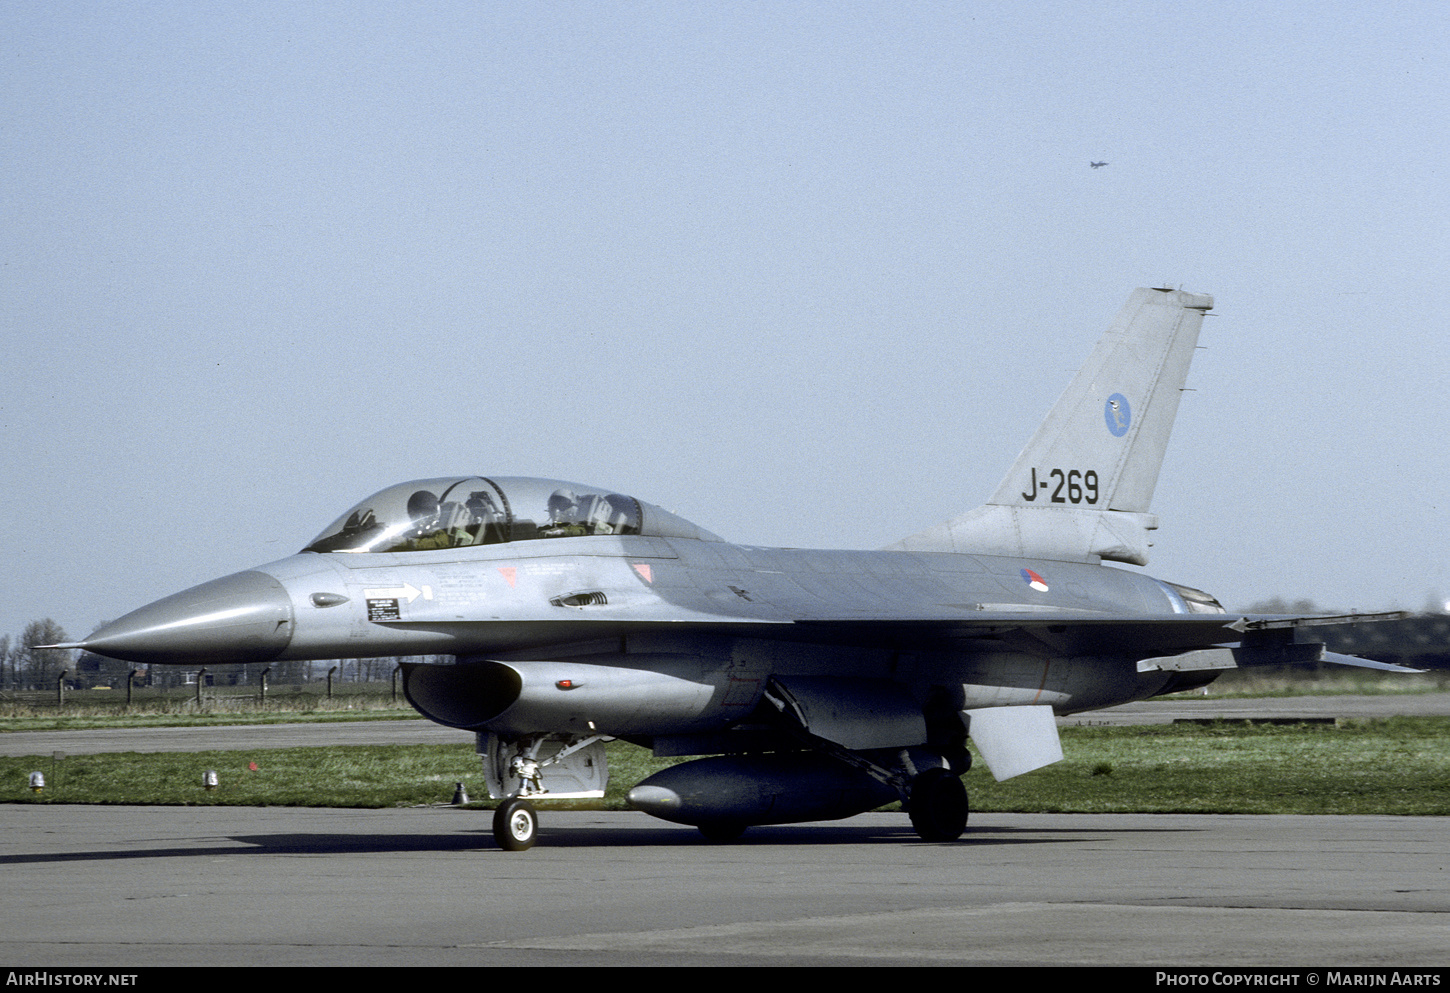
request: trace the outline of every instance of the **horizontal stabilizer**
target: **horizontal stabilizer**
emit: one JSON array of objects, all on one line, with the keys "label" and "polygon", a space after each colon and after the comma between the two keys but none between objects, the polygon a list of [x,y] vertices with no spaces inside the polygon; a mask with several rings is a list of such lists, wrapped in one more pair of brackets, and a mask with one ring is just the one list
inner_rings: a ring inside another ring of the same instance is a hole
[{"label": "horizontal stabilizer", "polygon": [[1319,615],[1288,617],[1256,617],[1245,618],[1239,626],[1242,631],[1254,631],[1288,629],[1322,626],[1352,624],[1404,620],[1411,615],[1405,611],[1391,611],[1375,613],[1357,613],[1334,615]]},{"label": "horizontal stabilizer", "polygon": [[1174,655],[1141,659],[1137,664],[1137,671],[1196,672],[1274,665],[1293,665],[1326,663],[1404,673],[1415,673],[1428,671],[1325,651],[1325,644],[1314,642],[1281,642],[1264,644],[1247,641],[1240,647],[1223,647],[1195,650]]},{"label": "horizontal stabilizer", "polygon": [[1422,673],[1430,670],[1407,667],[1395,664],[1376,661],[1337,653],[1325,652],[1322,661],[1334,664],[1402,673]]}]

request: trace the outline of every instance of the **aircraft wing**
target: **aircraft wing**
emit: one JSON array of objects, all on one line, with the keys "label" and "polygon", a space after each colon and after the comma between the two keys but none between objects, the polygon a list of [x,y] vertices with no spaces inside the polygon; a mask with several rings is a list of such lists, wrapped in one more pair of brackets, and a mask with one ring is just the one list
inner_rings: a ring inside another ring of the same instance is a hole
[{"label": "aircraft wing", "polygon": [[968,618],[869,619],[797,620],[793,626],[829,640],[844,637],[889,643],[901,647],[930,645],[970,650],[970,642],[999,639],[1016,632],[1034,635],[1065,655],[1132,654],[1136,651],[1180,651],[1236,644],[1261,652],[1291,644],[1317,644],[1308,630],[1314,627],[1404,619],[1405,612],[1298,617],[1221,614],[1111,614],[1083,611],[1045,610],[980,611]]},{"label": "aircraft wing", "polygon": [[[772,620],[732,618],[665,620],[592,619],[510,622],[503,633],[495,621],[483,626],[492,636],[504,635],[510,648],[537,647],[652,632],[751,638],[826,645],[844,644],[907,651],[989,652],[1001,649],[1021,650],[1024,640],[1057,657],[1134,657],[1152,663],[1147,668],[1173,668],[1181,671],[1324,661],[1400,671],[1420,671],[1328,653],[1312,631],[1317,626],[1402,619],[1403,612],[1322,617],[1260,617],[1230,614],[1114,614],[1061,610],[978,610],[968,615],[904,618],[899,615]],[[466,621],[453,630],[462,642],[471,641]]]},{"label": "aircraft wing", "polygon": [[1225,614],[1108,615],[1057,611],[1047,612],[985,611],[966,619],[796,621],[793,625],[793,637],[814,642],[864,644],[900,649],[961,651],[992,650],[994,643],[1020,648],[1025,638],[1039,643],[1054,656],[1107,656],[1140,658],[1139,669],[1172,668],[1180,671],[1323,662],[1405,672],[1419,670],[1330,653],[1314,634],[1314,627],[1403,619],[1404,612],[1302,617],[1261,617]]},{"label": "aircraft wing", "polygon": [[1131,651],[1168,652],[1236,643],[1242,635],[1233,627],[1238,618],[1224,615],[1107,615],[1070,611],[980,611],[973,617],[906,619],[899,618],[816,620],[795,621],[793,626],[799,639],[831,643],[870,644],[901,649],[969,651],[974,647],[992,651],[993,643],[1026,636],[1042,641],[1057,654],[1074,655],[1122,654]]}]

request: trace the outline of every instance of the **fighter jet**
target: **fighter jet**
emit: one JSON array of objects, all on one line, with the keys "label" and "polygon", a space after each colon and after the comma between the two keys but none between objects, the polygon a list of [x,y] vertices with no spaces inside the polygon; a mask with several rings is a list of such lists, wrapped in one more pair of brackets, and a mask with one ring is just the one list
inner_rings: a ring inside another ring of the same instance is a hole
[{"label": "fighter jet", "polygon": [[606,740],[622,739],[666,757],[699,757],[654,774],[628,791],[631,806],[723,841],[757,825],[841,818],[901,800],[920,838],[948,842],[963,835],[970,805],[960,776],[972,762],[968,742],[999,781],[1061,759],[1056,717],[1204,685],[1234,666],[1325,661],[1389,669],[1398,667],[1330,654],[1309,635],[1322,618],[1262,618],[1231,614],[1210,594],[1106,563],[1145,565],[1157,519],[1148,509],[1210,297],[1171,289],[1138,289],[985,505],[875,551],[779,549],[733,544],[671,512],[610,489],[549,479],[472,475],[414,480],[385,489],[350,507],[295,555],[188,589],[121,617],[72,647],[134,662],[190,665],[395,656],[449,656],[451,663],[402,665],[406,699],[428,719],[476,733],[500,846],[521,851],[535,843],[540,800],[602,796],[607,780]]},{"label": "fighter jet", "polygon": [[1095,170],[1099,168],[1103,167],[1109,164],[1108,162],[1104,161],[1090,161],[1090,167]]}]

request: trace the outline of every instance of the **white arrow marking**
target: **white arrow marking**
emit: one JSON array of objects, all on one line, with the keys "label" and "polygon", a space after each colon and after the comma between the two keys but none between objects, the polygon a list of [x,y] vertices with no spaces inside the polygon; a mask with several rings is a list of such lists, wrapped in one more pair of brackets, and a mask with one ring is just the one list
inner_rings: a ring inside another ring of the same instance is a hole
[{"label": "white arrow marking", "polygon": [[421,590],[406,582],[402,587],[364,589],[364,596],[369,599],[378,598],[393,598],[402,599],[410,603],[420,595],[429,600],[433,599],[431,587],[425,585]]}]

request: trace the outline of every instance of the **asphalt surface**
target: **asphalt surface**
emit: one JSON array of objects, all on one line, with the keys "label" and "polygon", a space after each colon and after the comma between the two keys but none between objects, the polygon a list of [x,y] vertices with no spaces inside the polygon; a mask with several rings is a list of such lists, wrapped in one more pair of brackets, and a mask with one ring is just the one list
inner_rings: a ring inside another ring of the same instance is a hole
[{"label": "asphalt surface", "polygon": [[[0,805],[0,962],[27,968],[183,965],[1049,965],[1369,967],[1410,972],[1450,968],[1450,825],[1442,818],[1148,815],[973,815],[965,839],[953,844],[921,843],[901,814],[866,814],[840,822],[752,829],[735,845],[709,845],[696,831],[633,813],[542,811],[540,841],[529,853],[503,853],[492,841],[489,813],[438,807],[390,810],[64,806]],[[0,734],[6,754],[155,751],[408,741],[468,741],[470,736],[420,721]],[[1370,717],[1398,713],[1450,715],[1450,693],[1418,696],[1156,701],[1067,718],[1062,723],[1145,722],[1212,717]]]},{"label": "asphalt surface", "polygon": [[827,824],[751,829],[739,844],[711,845],[693,830],[630,813],[544,812],[539,844],[526,853],[503,853],[491,841],[488,814],[440,808],[359,811],[273,808],[152,808],[8,805],[0,808],[0,961],[19,967],[187,965],[978,965],[1367,966],[1411,970],[1450,965],[1450,829],[1438,818],[1136,815],[976,815],[961,843],[919,842],[902,815],[870,814]]}]

